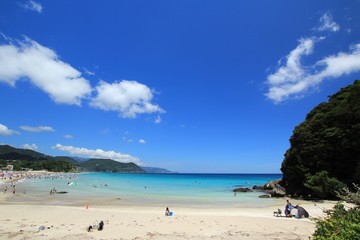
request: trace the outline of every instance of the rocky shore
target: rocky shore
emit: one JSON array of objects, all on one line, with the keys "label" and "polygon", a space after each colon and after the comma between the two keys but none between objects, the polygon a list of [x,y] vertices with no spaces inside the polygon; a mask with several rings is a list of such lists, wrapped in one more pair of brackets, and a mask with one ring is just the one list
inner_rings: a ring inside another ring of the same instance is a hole
[{"label": "rocky shore", "polygon": [[271,181],[266,184],[262,186],[253,186],[252,189],[248,188],[240,187],[234,189],[233,192],[251,192],[255,191],[260,192],[266,193],[265,194],[258,196],[261,198],[278,197],[282,197],[286,196],[286,193],[285,188],[284,188],[280,185],[281,181],[281,180],[273,180],[275,181]]}]

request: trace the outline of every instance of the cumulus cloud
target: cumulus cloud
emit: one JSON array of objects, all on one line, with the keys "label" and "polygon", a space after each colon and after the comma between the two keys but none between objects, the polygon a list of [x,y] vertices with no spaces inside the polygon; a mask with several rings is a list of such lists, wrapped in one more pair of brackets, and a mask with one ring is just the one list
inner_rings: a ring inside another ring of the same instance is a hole
[{"label": "cumulus cloud", "polygon": [[38,2],[37,1],[29,0],[29,1],[22,5],[22,7],[26,9],[26,10],[35,11],[39,13],[41,13],[43,9],[42,5]]},{"label": "cumulus cloud", "polygon": [[82,77],[80,72],[67,63],[61,61],[55,52],[49,48],[45,47],[30,39],[28,37],[23,41],[17,41],[16,43],[0,44],[0,82],[4,82],[12,86],[15,86],[16,81],[25,78],[29,80],[33,84],[38,87],[49,95],[51,99],[57,103],[66,104],[71,104],[80,105],[82,99],[87,98],[90,94],[92,90],[88,80]]},{"label": "cumulus cloud", "polygon": [[153,95],[151,89],[147,86],[136,81],[122,80],[123,81],[118,81],[111,84],[102,80],[96,88],[97,95],[91,101],[90,105],[97,108],[108,111],[115,111],[119,113],[119,115],[125,118],[135,118],[138,114],[149,113],[162,113],[165,111],[160,107],[152,103]]},{"label": "cumulus cloud", "polygon": [[141,139],[140,138],[139,143],[145,144],[147,142],[143,139]]},{"label": "cumulus cloud", "polygon": [[32,132],[51,132],[55,131],[52,127],[48,126],[37,126],[35,127],[23,125],[24,126],[20,126],[21,129],[25,131]]},{"label": "cumulus cloud", "polygon": [[[307,90],[311,89],[319,85],[323,81],[328,78],[334,78],[360,71],[360,44],[353,45],[348,52],[340,52],[334,55],[329,56],[322,59],[310,66],[301,66],[300,61],[302,56],[312,53],[314,41],[308,39],[306,40],[302,40],[295,50],[292,51],[287,58],[287,61],[285,65],[280,67],[275,73],[269,75],[267,79],[270,87],[266,95],[270,99],[277,103],[281,102],[292,97],[293,98],[300,97],[307,92]],[[304,46],[304,42],[308,42],[308,47]],[[298,60],[293,64],[293,58]],[[292,54],[296,52],[301,54]],[[293,75],[289,73],[294,73]]]},{"label": "cumulus cloud", "polygon": [[38,148],[39,147],[35,144],[25,144],[24,143],[23,148],[33,150],[37,150]]},{"label": "cumulus cloud", "polygon": [[92,149],[74,147],[72,146],[64,146],[60,144],[55,144],[57,145],[52,148],[56,149],[70,153],[72,155],[85,157],[94,158],[98,158],[111,159],[116,161],[125,163],[132,162],[136,164],[141,165],[141,164],[138,158],[132,156],[127,154],[123,154],[118,152],[112,151],[105,151],[101,149],[92,150]]},{"label": "cumulus cloud", "polygon": [[[24,41],[13,40],[2,34],[1,35],[8,43],[4,44],[0,44],[0,81],[15,87],[17,80],[25,79],[46,93],[55,102],[61,104],[72,104],[80,106],[83,100],[88,100],[90,106],[107,111],[116,111],[121,116],[125,118],[134,118],[139,114],[162,113],[166,112],[161,107],[153,103],[153,91],[147,86],[136,81],[130,81],[126,80],[109,83],[101,80],[94,90],[95,96],[92,96],[92,88],[89,81],[82,77],[81,72],[71,66],[71,65],[60,60],[58,56],[52,49],[45,47],[27,37]],[[96,74],[84,68],[85,74],[90,75]],[[160,117],[154,122],[159,123]]]},{"label": "cumulus cloud", "polygon": [[6,126],[2,124],[0,124],[0,135],[10,135],[17,134],[19,133],[15,131],[10,129]]},{"label": "cumulus cloud", "polygon": [[340,27],[333,19],[331,14],[330,13],[326,13],[320,18],[319,23],[320,21],[320,26],[316,29],[319,31],[328,31],[335,32],[339,31]]},{"label": "cumulus cloud", "polygon": [[68,134],[64,135],[64,138],[69,139],[73,139],[75,137],[71,136],[73,135]]}]

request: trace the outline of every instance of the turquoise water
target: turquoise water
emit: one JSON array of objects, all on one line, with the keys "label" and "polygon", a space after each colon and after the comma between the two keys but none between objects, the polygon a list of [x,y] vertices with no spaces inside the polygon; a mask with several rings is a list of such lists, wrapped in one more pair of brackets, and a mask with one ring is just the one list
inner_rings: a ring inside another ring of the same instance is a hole
[{"label": "turquoise water", "polygon": [[[57,202],[79,204],[86,202],[92,202],[100,204],[149,205],[167,205],[210,206],[240,206],[244,207],[256,204],[261,206],[263,202],[266,206],[271,200],[257,198],[261,193],[257,192],[245,193],[238,193],[234,197],[233,189],[237,187],[251,187],[255,185],[263,185],[269,181],[282,178],[282,174],[132,174],[110,173],[85,173],[81,174],[64,175],[64,178],[47,178],[27,180],[24,184],[34,189],[38,193],[45,193],[49,194],[50,189],[55,188],[59,191],[65,191],[69,193],[56,195]],[[69,187],[68,183],[72,183]]]}]

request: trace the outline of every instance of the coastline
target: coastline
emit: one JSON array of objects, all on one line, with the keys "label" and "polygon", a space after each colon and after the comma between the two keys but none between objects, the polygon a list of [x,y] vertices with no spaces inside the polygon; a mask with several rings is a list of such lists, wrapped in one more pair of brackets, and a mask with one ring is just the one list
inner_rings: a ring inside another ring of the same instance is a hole
[{"label": "coastline", "polygon": [[[308,239],[315,230],[315,222],[309,219],[300,219],[280,217],[274,217],[272,212],[279,208],[283,210],[287,198],[261,200],[268,203],[263,206],[255,205],[249,205],[227,206],[223,205],[201,206],[189,203],[184,205],[177,203],[166,203],[151,204],[146,202],[136,203],[127,202],[123,199],[103,198],[82,201],[75,203],[70,201],[72,197],[61,194],[53,196],[44,193],[39,197],[43,198],[40,203],[37,198],[28,188],[26,193],[22,192],[22,181],[17,182],[18,191],[14,196],[10,191],[6,194],[0,191],[0,209],[2,213],[0,219],[0,239],[114,239],[204,239],[291,239]],[[326,201],[321,203],[292,199],[292,203],[303,206],[310,214],[311,218],[321,218],[325,216],[323,210],[332,208],[335,202]],[[86,228],[90,225],[98,224],[101,220],[105,222],[104,231],[87,232]],[[37,172],[34,177],[43,176],[63,176],[60,173]],[[166,206],[175,214],[171,217],[164,215]],[[26,185],[29,189],[33,185]],[[5,185],[0,185],[2,189]]]},{"label": "coastline", "polygon": [[[1,214],[0,239],[112,239],[256,239],[308,239],[313,233],[315,229],[314,222],[309,219],[301,219],[278,217],[272,215],[273,208],[259,209],[250,208],[226,209],[169,208],[175,213],[170,218],[164,215],[165,208],[160,207],[138,206],[134,207],[94,206],[85,207],[29,205],[25,204],[0,204],[0,211],[7,214]],[[323,203],[316,206],[312,203],[303,203],[302,206],[306,208],[312,217],[324,217],[321,208],[330,208],[334,203]],[[105,225],[103,231],[86,232],[87,226],[99,223],[99,221],[104,221]],[[44,225],[45,230],[38,230]]]}]

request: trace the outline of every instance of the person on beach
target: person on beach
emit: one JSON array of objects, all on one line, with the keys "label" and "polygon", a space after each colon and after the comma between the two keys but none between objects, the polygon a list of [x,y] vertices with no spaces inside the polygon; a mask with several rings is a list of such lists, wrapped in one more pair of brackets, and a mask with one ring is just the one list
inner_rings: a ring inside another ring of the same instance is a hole
[{"label": "person on beach", "polygon": [[165,212],[165,216],[169,216],[169,214],[170,212],[168,207],[167,207]]},{"label": "person on beach", "polygon": [[102,221],[100,221],[98,229],[98,231],[102,231],[104,226],[104,222]]},{"label": "person on beach", "polygon": [[6,194],[8,187],[7,189],[7,185],[4,190],[4,194]]},{"label": "person on beach", "polygon": [[283,212],[285,212],[285,216],[287,217],[291,217],[291,209],[295,208],[294,207],[289,201],[288,199],[287,202],[287,203],[285,207],[285,211]]},{"label": "person on beach", "polygon": [[90,225],[87,230],[89,232],[93,231],[93,229],[92,225]]}]

